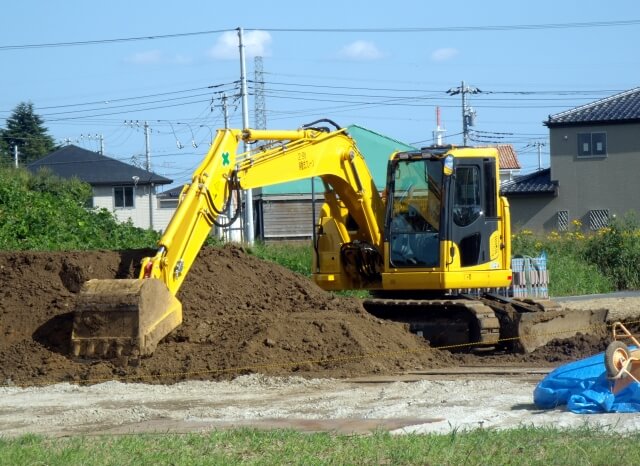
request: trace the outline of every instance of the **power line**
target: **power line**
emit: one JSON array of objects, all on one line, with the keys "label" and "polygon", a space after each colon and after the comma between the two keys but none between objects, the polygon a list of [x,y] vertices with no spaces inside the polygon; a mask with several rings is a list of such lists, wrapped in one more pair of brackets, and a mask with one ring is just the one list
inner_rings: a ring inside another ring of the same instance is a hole
[{"label": "power line", "polygon": [[117,105],[110,105],[106,108],[92,108],[62,111],[58,112],[46,113],[41,114],[42,117],[56,116],[58,115],[75,114],[85,112],[91,112],[116,109],[121,108],[129,108],[135,106],[146,105],[158,103],[164,103],[182,100],[185,99],[201,97],[205,96],[209,97],[211,93],[200,93],[191,95],[150,101],[138,103],[133,103]]},{"label": "power line", "polygon": [[[305,84],[297,82],[264,81],[271,87],[275,85],[318,88],[333,89],[340,89],[364,91],[376,91],[407,92],[418,92],[440,94],[445,93],[440,89],[410,88],[382,87],[346,86],[338,85],[316,84]],[[527,95],[584,95],[589,96],[601,94],[609,94],[621,92],[624,90],[616,89],[597,89],[595,90],[526,90],[504,91],[499,90],[483,91],[483,94],[504,94]],[[278,73],[263,72],[266,75],[278,76]],[[306,77],[318,78],[318,76],[299,76]],[[337,77],[329,79],[342,79]],[[253,83],[250,79],[248,82]]]},{"label": "power line", "polygon": [[46,110],[81,106],[102,104],[132,100],[137,100],[176,94],[199,91],[207,89],[214,89],[235,84],[239,81],[233,81],[231,82],[218,84],[194,88],[182,90],[151,94],[139,96],[105,99],[81,103],[68,104],[53,106],[37,107],[38,110]]},{"label": "power line", "polygon": [[496,25],[474,26],[452,26],[430,27],[411,27],[389,28],[316,28],[312,29],[306,28],[273,28],[255,29],[245,28],[245,30],[260,30],[270,32],[290,32],[313,33],[405,33],[428,32],[438,32],[503,31],[526,30],[561,29],[583,28],[606,27],[631,26],[640,24],[640,19],[633,19],[631,20],[623,20],[561,23],[525,24],[515,25]]},{"label": "power line", "polygon": [[221,29],[219,30],[214,30],[194,32],[167,34],[121,38],[77,41],[63,42],[13,45],[0,46],[0,51],[45,48],[77,46],[107,44],[126,42],[151,40],[175,38],[213,34],[233,31],[236,29]]},{"label": "power line", "polygon": [[[418,27],[383,28],[244,28],[245,31],[257,31],[295,33],[395,33],[474,32],[564,29],[633,26],[640,24],[640,19],[625,20],[557,23],[506,25],[464,26]],[[203,35],[207,35],[237,31],[233,29],[226,29],[142,36],[121,38],[74,41],[45,43],[8,45],[0,46],[0,51],[48,48],[110,44],[127,42],[189,37]]]},{"label": "power line", "polygon": [[[400,92],[423,92],[432,93],[435,95],[427,95],[399,96],[374,94],[331,92],[298,90],[292,89],[283,89],[273,88],[272,83],[266,82],[272,85],[264,92],[273,97],[279,97],[283,98],[290,95],[326,96],[352,98],[360,97],[380,99],[391,99],[398,98],[420,100],[439,100],[444,102],[446,98],[444,91],[426,91],[417,89],[413,90],[401,89],[386,89],[387,91]],[[527,97],[519,98],[518,95],[527,95],[524,90],[520,92],[507,93],[515,97],[504,98],[489,96],[479,96],[477,101],[492,102],[564,102],[591,101],[595,98],[591,96],[579,97],[553,97]],[[488,91],[486,94],[497,94],[501,92]],[[365,88],[350,88],[356,90],[368,90]],[[256,86],[256,93],[259,91]],[[313,86],[317,88],[322,86]]]},{"label": "power line", "polygon": [[[102,116],[118,115],[160,109],[168,108],[191,105],[205,102],[209,102],[209,98],[204,100],[200,99],[198,100],[178,103],[141,108],[126,110],[111,112],[101,113],[92,115],[78,116],[72,116],[53,118],[47,119],[48,122],[64,121],[69,120],[74,120]],[[45,117],[50,115],[41,115]]]}]

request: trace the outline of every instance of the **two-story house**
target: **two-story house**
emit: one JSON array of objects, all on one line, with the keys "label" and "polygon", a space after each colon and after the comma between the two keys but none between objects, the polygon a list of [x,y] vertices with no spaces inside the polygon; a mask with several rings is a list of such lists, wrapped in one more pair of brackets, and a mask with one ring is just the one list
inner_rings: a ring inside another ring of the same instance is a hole
[{"label": "two-story house", "polygon": [[578,220],[585,230],[595,230],[607,225],[614,215],[621,216],[630,211],[639,211],[640,188],[637,173],[640,168],[640,91],[639,87],[566,111],[552,115],[544,123],[550,130],[550,168],[518,178],[502,186],[501,192],[510,200],[513,228],[525,228],[535,231],[567,230],[574,220]]},{"label": "two-story house", "polygon": [[511,181],[520,174],[521,168],[515,148],[510,144],[500,144],[495,146],[497,148],[499,156],[499,162],[500,182],[505,183]]}]

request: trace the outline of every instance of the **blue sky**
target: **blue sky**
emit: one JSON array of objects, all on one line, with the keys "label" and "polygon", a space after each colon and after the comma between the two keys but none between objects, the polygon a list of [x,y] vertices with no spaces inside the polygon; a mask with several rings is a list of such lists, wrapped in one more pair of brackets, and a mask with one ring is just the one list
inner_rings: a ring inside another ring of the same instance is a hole
[{"label": "blue sky", "polygon": [[[342,125],[358,124],[408,143],[431,144],[437,105],[440,109],[448,143],[462,142],[460,96],[449,96],[446,91],[464,82],[483,91],[468,98],[476,112],[475,141],[513,143],[526,172],[538,168],[537,150],[531,143],[546,142],[548,133],[542,122],[550,115],[640,85],[640,3],[635,0],[610,2],[541,0],[534,2],[492,1],[478,2],[376,1],[270,2],[249,0],[235,3],[189,0],[179,2],[111,0],[107,2],[25,0],[3,4],[3,26],[0,30],[0,57],[4,65],[0,78],[0,126],[19,102],[30,100],[57,142],[68,140],[90,150],[98,150],[97,134],[104,137],[106,154],[127,162],[143,160],[145,138],[140,127],[127,121],[148,121],[151,128],[152,170],[181,184],[187,181],[204,153],[212,131],[223,126],[221,96],[226,92],[231,126],[242,127],[241,106],[237,97],[240,74],[236,27],[244,28],[247,57],[247,79],[254,80],[254,55],[262,56],[267,128],[292,129],[319,118],[329,118]],[[100,43],[49,47],[23,47],[29,45],[85,42]],[[176,34],[180,36],[147,40],[111,40]],[[254,98],[249,96],[250,126],[254,121]],[[548,146],[542,147],[543,165],[548,166]],[[639,20],[629,25],[610,25],[614,22]],[[588,27],[576,27],[576,23],[589,23]]]}]

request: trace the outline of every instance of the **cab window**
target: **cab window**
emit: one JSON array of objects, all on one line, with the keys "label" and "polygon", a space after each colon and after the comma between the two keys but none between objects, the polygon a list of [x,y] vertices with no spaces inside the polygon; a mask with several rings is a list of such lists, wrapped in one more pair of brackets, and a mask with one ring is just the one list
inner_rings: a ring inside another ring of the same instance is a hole
[{"label": "cab window", "polygon": [[480,216],[481,212],[480,171],[478,166],[460,166],[456,168],[455,175],[455,190],[453,216],[454,222],[459,226],[463,227],[471,224]]}]

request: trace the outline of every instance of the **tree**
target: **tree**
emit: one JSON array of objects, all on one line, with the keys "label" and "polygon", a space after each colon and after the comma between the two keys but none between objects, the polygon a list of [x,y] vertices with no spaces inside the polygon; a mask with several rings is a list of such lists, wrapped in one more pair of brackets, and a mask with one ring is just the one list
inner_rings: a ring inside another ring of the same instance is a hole
[{"label": "tree", "polygon": [[4,139],[4,131],[0,128],[0,167],[4,167],[9,165],[10,161],[10,149],[8,145]]},{"label": "tree", "polygon": [[25,165],[41,158],[53,151],[56,147],[53,139],[47,132],[47,128],[43,126],[43,119],[34,112],[32,102],[22,102],[16,106],[11,115],[6,121],[6,129],[2,130],[1,134],[3,143],[0,147],[0,151],[9,149],[9,158],[12,158],[13,147],[17,145],[19,153],[19,160],[20,164]]}]

